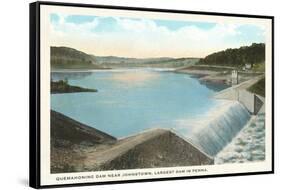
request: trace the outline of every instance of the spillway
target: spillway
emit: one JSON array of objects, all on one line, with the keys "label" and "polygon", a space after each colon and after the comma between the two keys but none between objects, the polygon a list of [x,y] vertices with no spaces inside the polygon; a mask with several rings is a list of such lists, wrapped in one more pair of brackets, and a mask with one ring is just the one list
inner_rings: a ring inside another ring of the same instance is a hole
[{"label": "spillway", "polygon": [[211,156],[214,156],[228,144],[247,123],[251,116],[245,107],[238,102],[235,101],[225,105],[223,105],[221,109],[216,110],[210,115],[206,119],[201,126],[196,127],[189,137],[191,141],[195,144],[205,152]]}]

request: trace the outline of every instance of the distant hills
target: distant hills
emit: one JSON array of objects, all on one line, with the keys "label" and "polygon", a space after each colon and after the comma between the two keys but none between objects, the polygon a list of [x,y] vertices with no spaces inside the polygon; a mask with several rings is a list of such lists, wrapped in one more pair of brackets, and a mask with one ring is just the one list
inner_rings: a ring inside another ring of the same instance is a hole
[{"label": "distant hills", "polygon": [[170,68],[183,68],[195,65],[225,66],[235,67],[242,68],[246,64],[250,64],[259,70],[264,70],[265,54],[265,43],[254,43],[249,46],[243,46],[239,48],[228,49],[211,54],[202,59],[196,58],[173,58],[169,57],[149,58],[132,58],[112,56],[101,56],[91,55],[75,49],[68,47],[51,47],[51,66],[52,70],[61,69],[101,69],[118,68],[122,67],[126,68],[131,67],[147,67]]},{"label": "distant hills", "polygon": [[94,59],[92,56],[85,53],[72,48],[64,47],[51,47],[51,68],[54,69],[100,69],[104,68],[100,66],[96,64]]},{"label": "distant hills", "polygon": [[195,63],[200,59],[196,58],[172,58],[168,57],[150,58],[128,58],[124,57],[108,56],[95,56],[95,60],[101,65],[112,68],[119,67],[158,67],[165,68],[165,67],[169,68],[187,66]]},{"label": "distant hills", "polygon": [[168,57],[150,58],[131,58],[112,56],[98,56],[87,54],[81,51],[72,48],[66,47],[51,47],[51,67],[53,70],[58,69],[105,69],[109,68],[132,67],[154,67],[169,68],[187,66],[194,64],[200,59],[197,58],[172,58]]},{"label": "distant hills", "polygon": [[265,60],[265,44],[263,43],[254,43],[250,46],[243,46],[239,48],[229,49],[228,49],[211,54],[202,59],[201,58],[197,64],[208,65],[220,65],[224,66],[241,67],[245,65],[246,64],[251,64],[253,67],[253,64],[264,64]]}]

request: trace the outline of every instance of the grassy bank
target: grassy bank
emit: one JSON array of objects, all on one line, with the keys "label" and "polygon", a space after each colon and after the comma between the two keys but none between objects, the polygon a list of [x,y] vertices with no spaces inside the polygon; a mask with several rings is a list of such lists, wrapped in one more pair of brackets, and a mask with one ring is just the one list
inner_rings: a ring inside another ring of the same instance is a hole
[{"label": "grassy bank", "polygon": [[260,79],[257,83],[256,83],[247,89],[247,90],[251,92],[262,96],[265,97],[265,78]]}]

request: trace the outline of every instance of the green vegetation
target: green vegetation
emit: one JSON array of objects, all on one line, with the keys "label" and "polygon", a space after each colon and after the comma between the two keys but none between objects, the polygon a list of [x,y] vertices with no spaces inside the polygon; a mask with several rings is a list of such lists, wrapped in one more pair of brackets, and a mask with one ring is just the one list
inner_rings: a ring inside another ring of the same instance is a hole
[{"label": "green vegetation", "polygon": [[223,51],[217,52],[209,55],[204,58],[199,60],[200,61],[196,64],[207,65],[213,65],[230,66],[234,67],[241,68],[247,64],[251,64],[255,69],[255,67],[260,69],[265,66],[259,66],[262,64],[264,65],[265,59],[265,44],[263,43],[254,43],[250,46],[243,46],[239,48],[231,49],[227,49]]},{"label": "green vegetation", "polygon": [[[51,47],[51,69],[103,69],[108,68],[131,67],[154,67],[171,68],[197,66],[206,66],[206,68],[197,68],[201,70],[203,69],[212,70],[220,70],[219,66],[220,67],[224,66],[223,70],[241,69],[247,64],[251,64],[251,70],[257,72],[264,72],[265,58],[265,43],[254,43],[250,46],[243,46],[239,48],[229,49],[211,54],[202,59],[194,58],[177,58],[177,59],[168,57],[150,58],[131,58],[111,56],[98,56],[87,54],[81,51],[72,48],[66,47]],[[213,68],[208,68],[212,66]]]},{"label": "green vegetation", "polygon": [[192,65],[197,62],[197,60],[193,61],[194,60],[184,61],[170,60],[168,61],[162,61],[164,62],[158,61],[146,63],[131,62],[127,62],[113,63],[107,62],[102,64],[103,66],[113,68],[128,68],[133,67],[133,68],[137,67],[141,67],[158,68],[175,68],[179,67],[188,66]]},{"label": "green vegetation", "polygon": [[131,67],[150,67],[171,68],[180,67],[194,65],[200,59],[196,58],[172,58],[168,57],[150,58],[132,58],[112,56],[98,56],[87,54],[81,51],[72,48],[66,47],[51,47],[51,66],[52,70],[61,69],[106,69],[110,68]]},{"label": "green vegetation", "polygon": [[95,64],[95,60],[92,56],[80,51],[71,48],[65,47],[51,47],[51,68],[54,69],[100,69],[104,68],[99,65]]},{"label": "green vegetation", "polygon": [[98,63],[103,66],[112,68],[127,67],[125,68],[132,67],[146,67],[167,68],[173,68],[187,66],[194,65],[200,59],[196,58],[171,58],[167,57],[151,58],[128,58],[124,57],[108,56],[100,57],[102,56],[96,56],[94,57],[97,62]]},{"label": "green vegetation", "polygon": [[265,78],[260,79],[257,83],[256,83],[247,89],[247,90],[251,92],[262,96],[265,97]]},{"label": "green vegetation", "polygon": [[[225,72],[229,72],[233,70],[235,68],[231,68],[220,66],[209,66],[205,65],[207,66],[203,65],[205,66],[199,65],[191,65],[193,66],[189,66],[188,69],[191,70],[206,70],[210,71]],[[224,72],[223,74],[225,74]]]},{"label": "green vegetation", "polygon": [[263,62],[264,63],[260,63],[254,64],[252,70],[256,72],[264,72],[265,70],[265,63]]},{"label": "green vegetation", "polygon": [[57,82],[51,81],[51,92],[52,94],[61,93],[66,93],[83,92],[97,92],[97,90],[95,89],[81,88],[83,87],[73,86],[69,85],[67,80],[62,80],[58,81],[55,81]]},{"label": "green vegetation", "polygon": [[171,59],[163,60],[158,60],[154,59],[153,61],[149,61],[142,63],[137,64],[140,66],[160,67],[167,67],[173,68],[187,66],[193,65],[200,59],[196,58],[180,58],[174,59],[176,58],[169,58]]}]

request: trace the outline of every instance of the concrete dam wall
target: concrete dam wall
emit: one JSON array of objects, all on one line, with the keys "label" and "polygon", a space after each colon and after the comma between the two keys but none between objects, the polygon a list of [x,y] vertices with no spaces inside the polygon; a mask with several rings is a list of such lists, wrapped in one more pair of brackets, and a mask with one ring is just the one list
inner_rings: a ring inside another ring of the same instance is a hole
[{"label": "concrete dam wall", "polygon": [[249,81],[245,81],[245,82],[240,84],[226,89],[218,93],[213,97],[219,99],[231,100],[235,100],[240,102],[249,112],[250,113],[256,115],[261,108],[264,103],[264,102],[263,98],[259,96],[248,91],[247,92],[247,88],[256,83],[260,78],[260,76]]},{"label": "concrete dam wall", "polygon": [[191,139],[194,143],[200,147],[203,151],[212,156],[214,156],[226,146],[247,123],[250,119],[251,115],[249,113],[246,108],[237,101],[235,102],[231,102],[223,106],[222,110],[217,111],[205,124],[206,125],[198,126],[197,130],[192,134]]}]

